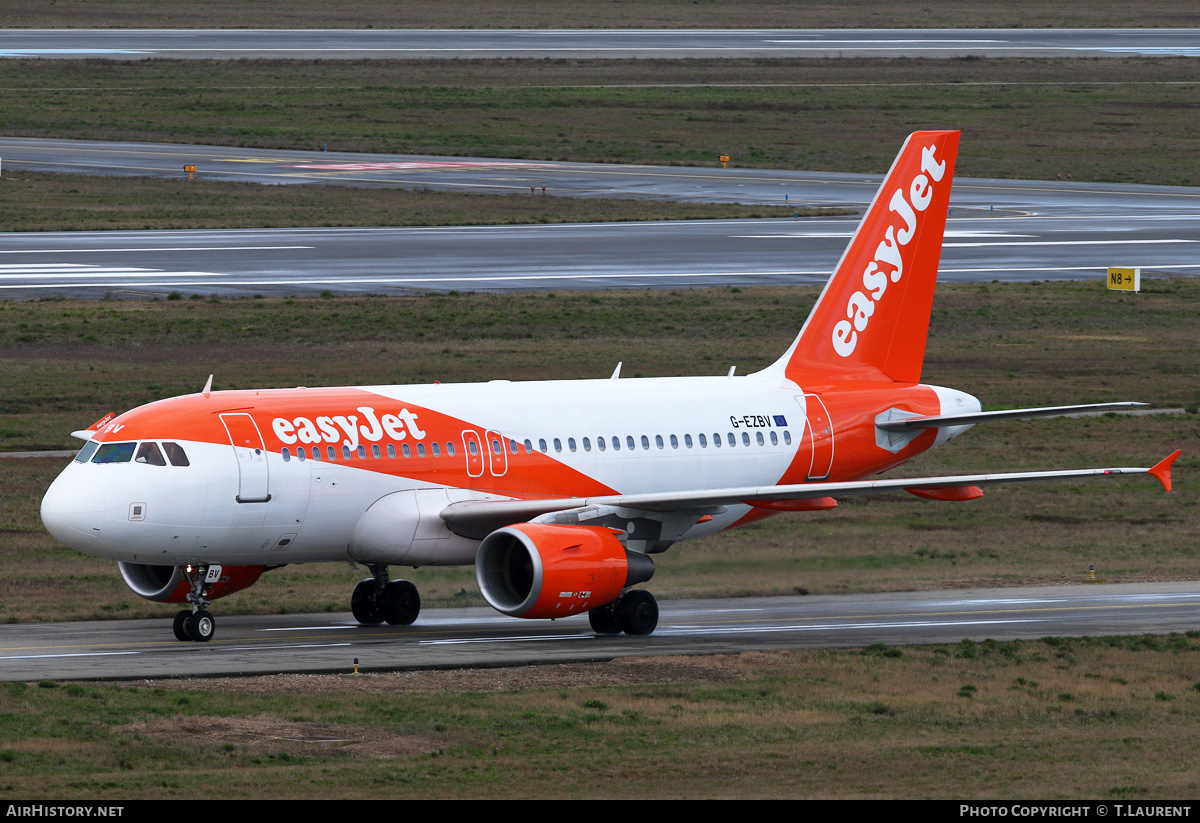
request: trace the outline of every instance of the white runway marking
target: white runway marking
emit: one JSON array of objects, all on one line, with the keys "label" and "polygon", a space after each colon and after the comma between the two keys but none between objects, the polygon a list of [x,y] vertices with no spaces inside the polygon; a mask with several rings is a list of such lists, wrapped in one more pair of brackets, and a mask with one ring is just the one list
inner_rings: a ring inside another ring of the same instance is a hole
[{"label": "white runway marking", "polygon": [[121,248],[110,248],[100,247],[94,248],[32,249],[28,250],[14,249],[0,250],[0,254],[53,254],[86,253],[179,252],[215,251],[241,251],[315,249],[315,246],[301,245],[277,246],[216,246],[170,247]]},{"label": "white runway marking", "polygon": [[[367,162],[334,164],[318,163],[284,165],[283,168],[292,168],[310,170],[355,171],[388,170],[429,170],[493,168],[497,167],[510,168],[530,167],[529,164],[518,162],[492,161],[435,162],[431,161],[393,161],[389,162]],[[537,168],[546,168],[538,164]]]},{"label": "white runway marking", "polygon": [[[945,43],[945,40],[931,39],[895,39],[868,40],[864,39],[850,40],[821,40],[820,42],[831,46],[847,44],[866,44],[870,45],[883,44]],[[992,39],[957,39],[952,42],[959,43],[1003,43],[1007,41]],[[762,42],[785,44],[812,43],[813,39],[805,40],[781,39],[769,39]]]},{"label": "white runway marking", "polygon": [[1174,56],[1193,57],[1200,56],[1200,49],[1181,47],[1177,48],[1167,47],[1095,47],[1091,48],[1081,47],[1073,50],[1082,51],[1102,51],[1116,53],[1123,53],[1158,56]]},{"label": "white runway marking", "polygon": [[598,636],[588,632],[587,634],[556,635],[534,635],[522,637],[472,638],[420,641],[418,645],[459,645],[489,643],[506,643],[529,642],[563,640],[591,639]]},{"label": "white runway marking", "polygon": [[1006,241],[962,243],[944,243],[942,248],[964,248],[1006,246],[1096,246],[1119,245],[1143,245],[1195,243],[1200,241],[1184,239],[1133,239],[1131,240],[1091,240],[1069,241],[1046,240],[1010,242]]},{"label": "white runway marking", "polygon": [[932,602],[929,607],[983,606],[1025,604],[1069,602],[1065,599],[984,599],[982,600],[964,600]]},{"label": "white runway marking", "polygon": [[133,655],[140,654],[140,652],[126,651],[128,652],[104,652],[82,653],[47,654],[39,655],[30,655],[10,656],[0,657],[0,660],[19,660],[40,659],[63,658],[88,657]]},{"label": "white runway marking", "polygon": [[[721,626],[706,624],[659,626],[655,633],[659,636],[672,634],[681,635],[702,634],[706,635],[795,632],[831,631],[873,629],[904,629],[1002,625],[1047,622],[1041,618],[1014,618],[1004,619],[942,621],[913,621],[838,623],[741,626]],[[466,645],[496,643],[511,643],[590,639],[602,636],[591,633],[582,634],[513,636],[490,638],[468,638],[420,641],[419,645]]]},{"label": "white runway marking", "polygon": [[353,644],[347,642],[341,643],[317,644],[294,644],[271,646],[224,647],[217,647],[219,651],[255,651],[268,650],[314,648],[347,647]]},{"label": "white runway marking", "polygon": [[918,621],[807,624],[792,624],[780,626],[721,626],[703,625],[681,626],[659,626],[655,633],[657,635],[667,634],[702,633],[706,635],[729,634],[829,631],[870,629],[899,629],[999,625],[1046,622],[1040,618],[1017,618],[1009,619],[946,621]]},{"label": "white runway marking", "polygon": [[146,51],[119,49],[87,48],[70,49],[38,48],[22,49],[0,50],[0,58],[17,58],[47,56],[56,56],[73,55],[78,56],[101,55],[130,55],[151,54],[152,52]]},{"label": "white runway marking", "polygon": [[33,264],[25,266],[17,264],[0,265],[0,280],[19,280],[35,278],[48,279],[61,279],[88,277],[112,278],[183,277],[226,277],[229,275],[213,272],[198,272],[194,271],[172,272],[156,269],[125,267],[105,267],[74,264]]},{"label": "white runway marking", "polygon": [[[1140,245],[1195,243],[1200,241],[1185,239],[1141,239],[1119,240],[1019,240],[1011,241],[1006,238],[1034,237],[1036,235],[1012,235],[991,233],[947,232],[945,237],[975,237],[994,238],[988,241],[966,242],[945,242],[942,248],[966,248],[1004,246],[1077,246]],[[850,237],[850,233],[836,234],[773,233],[771,234],[753,234],[729,235],[730,238],[743,239],[806,239]]]},{"label": "white runway marking", "polygon": [[[152,280],[129,282],[130,286],[179,288],[236,287],[336,286],[372,286],[427,287],[436,288],[466,284],[477,284],[486,288],[489,284],[533,282],[568,282],[626,280],[629,288],[637,288],[641,283],[665,280],[721,278],[792,277],[796,278],[809,277],[828,279],[828,270],[808,271],[722,272],[673,272],[626,274],[587,274],[569,275],[550,273],[526,275],[428,276],[355,278],[302,278],[193,280],[173,279],[156,282]],[[1102,275],[1106,268],[1098,265],[1083,266],[939,268],[940,274],[1011,274],[1016,273],[1039,274],[1089,272],[1096,275]],[[0,283],[0,290],[72,288],[110,288],[121,283],[117,280],[96,282],[46,283]],[[1200,263],[1151,262],[1142,264],[1143,269],[1165,270],[1187,270],[1200,268]],[[162,277],[172,278],[185,276],[229,278],[234,275],[201,272],[160,272]]]}]

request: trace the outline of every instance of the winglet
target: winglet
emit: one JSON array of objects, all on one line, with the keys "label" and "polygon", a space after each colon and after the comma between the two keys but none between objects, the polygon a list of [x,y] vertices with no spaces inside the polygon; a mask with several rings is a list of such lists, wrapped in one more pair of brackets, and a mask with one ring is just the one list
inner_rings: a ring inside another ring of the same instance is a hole
[{"label": "winglet", "polygon": [[1181,450],[1177,450],[1147,471],[1163,485],[1164,489],[1168,492],[1172,491],[1171,469],[1172,465],[1181,454]]},{"label": "winglet", "polygon": [[87,429],[84,431],[91,432],[96,432],[112,420],[115,416],[115,412],[110,412],[98,420]]}]

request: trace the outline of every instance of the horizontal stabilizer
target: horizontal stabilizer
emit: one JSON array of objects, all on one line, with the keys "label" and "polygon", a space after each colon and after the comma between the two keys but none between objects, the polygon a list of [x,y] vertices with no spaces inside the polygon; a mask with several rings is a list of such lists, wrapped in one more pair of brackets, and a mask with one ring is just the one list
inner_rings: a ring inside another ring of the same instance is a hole
[{"label": "horizontal stabilizer", "polygon": [[915,429],[961,426],[1000,420],[1063,416],[1078,414],[1101,413],[1111,411],[1127,411],[1148,406],[1150,404],[1138,402],[1116,402],[1110,403],[1019,409],[921,417],[914,417],[876,423],[878,428],[887,431],[907,431]]}]

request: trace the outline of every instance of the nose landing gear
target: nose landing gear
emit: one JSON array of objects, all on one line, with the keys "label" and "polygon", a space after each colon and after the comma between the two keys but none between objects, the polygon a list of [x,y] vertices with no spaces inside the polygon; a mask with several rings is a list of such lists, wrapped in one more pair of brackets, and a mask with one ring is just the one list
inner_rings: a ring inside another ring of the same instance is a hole
[{"label": "nose landing gear", "polygon": [[215,619],[208,610],[200,609],[194,612],[183,610],[177,613],[174,619],[173,630],[176,638],[181,641],[198,641],[205,642],[211,639],[215,633]]},{"label": "nose landing gear", "polygon": [[208,580],[220,578],[221,566],[189,566],[185,568],[184,573],[192,587],[186,599],[194,606],[192,610],[182,610],[174,616],[173,631],[177,640],[207,642],[215,635],[215,617],[206,609],[212,602],[205,597],[205,585]]}]

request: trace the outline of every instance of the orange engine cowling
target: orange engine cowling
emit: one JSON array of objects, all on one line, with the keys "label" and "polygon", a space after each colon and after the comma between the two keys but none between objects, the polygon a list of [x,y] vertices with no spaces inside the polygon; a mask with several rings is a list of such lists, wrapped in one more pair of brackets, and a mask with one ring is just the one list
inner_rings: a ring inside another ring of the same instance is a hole
[{"label": "orange engine cowling", "polygon": [[[138,595],[148,600],[171,603],[185,603],[191,588],[182,568],[178,566],[138,564],[118,562],[119,570],[126,584]],[[247,588],[257,582],[264,570],[265,566],[224,566],[217,582],[206,585],[205,598],[214,600]]]},{"label": "orange engine cowling", "polygon": [[481,592],[492,607],[507,615],[528,618],[553,618],[570,616],[602,606],[615,600],[625,587],[651,579],[654,570],[653,561],[645,555],[628,551],[610,528],[585,526],[564,526],[524,523],[507,526],[493,532],[482,541],[476,557],[476,576]]}]

